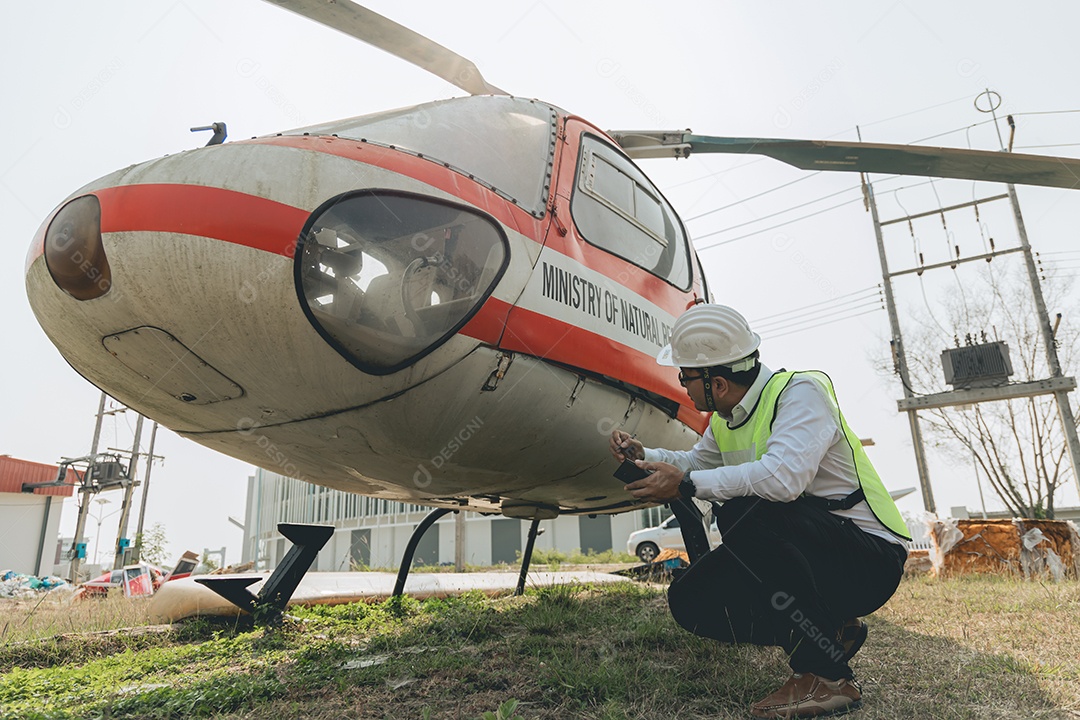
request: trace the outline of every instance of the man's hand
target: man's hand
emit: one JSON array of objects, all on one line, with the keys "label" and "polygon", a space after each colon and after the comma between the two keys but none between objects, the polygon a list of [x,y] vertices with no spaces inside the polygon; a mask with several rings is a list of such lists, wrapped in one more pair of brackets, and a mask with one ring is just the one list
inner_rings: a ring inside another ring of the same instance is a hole
[{"label": "man's hand", "polygon": [[678,489],[685,472],[672,464],[639,460],[634,464],[643,469],[652,473],[649,476],[626,485],[626,489],[636,498],[652,502],[667,502],[679,498]]},{"label": "man's hand", "polygon": [[627,459],[634,460],[644,458],[644,449],[642,443],[633,438],[633,436],[620,430],[613,430],[610,440],[610,449],[612,454],[615,459],[621,462]]}]

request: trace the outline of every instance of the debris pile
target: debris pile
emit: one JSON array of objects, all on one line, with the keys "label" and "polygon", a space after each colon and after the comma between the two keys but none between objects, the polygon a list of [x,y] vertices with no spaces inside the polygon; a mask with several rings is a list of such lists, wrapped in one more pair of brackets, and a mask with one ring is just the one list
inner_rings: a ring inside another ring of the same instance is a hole
[{"label": "debris pile", "polygon": [[32,575],[27,575],[8,570],[0,572],[0,598],[16,598],[31,597],[63,587],[68,586],[67,582],[61,578],[54,576],[37,577]]},{"label": "debris pile", "polygon": [[[205,574],[213,575],[236,574],[255,572],[255,564],[252,560],[248,562],[240,564],[236,564],[224,567],[216,568]],[[197,574],[201,573],[193,573]]]},{"label": "debris pile", "polygon": [[934,570],[939,575],[966,573],[1011,573],[1028,577],[1048,577],[1054,580],[1061,580],[1067,577],[1080,577],[1080,534],[1075,523],[1067,521],[1015,518],[1010,520],[972,519],[935,519],[929,523],[934,550],[933,554]]},{"label": "debris pile", "polygon": [[678,573],[690,565],[687,552],[668,549],[664,549],[649,563],[618,571],[613,574],[650,582],[671,582]]}]

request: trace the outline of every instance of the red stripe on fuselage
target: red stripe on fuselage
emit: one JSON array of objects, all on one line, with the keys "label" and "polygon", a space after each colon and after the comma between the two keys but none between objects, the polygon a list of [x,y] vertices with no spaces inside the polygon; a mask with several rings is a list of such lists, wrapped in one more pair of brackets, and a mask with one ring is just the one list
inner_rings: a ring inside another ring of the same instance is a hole
[{"label": "red stripe on fuselage", "polygon": [[707,425],[708,418],[687,405],[688,399],[681,391],[674,392],[671,383],[674,369],[658,365],[653,357],[620,343],[612,339],[519,306],[514,309],[516,321],[508,326],[500,344],[501,348],[531,355],[571,367],[586,368],[595,366],[598,358],[608,358],[610,363],[619,366],[618,374],[613,376],[624,382],[668,398],[680,403],[678,419],[702,433]]},{"label": "red stripe on fuselage", "polygon": [[102,233],[144,231],[181,233],[226,241],[292,258],[301,229],[310,214],[305,210],[254,195],[208,186],[178,184],[136,184],[92,191],[102,204]]},{"label": "red stripe on fuselage", "polygon": [[499,343],[506,321],[507,316],[513,306],[500,299],[490,296],[473,317],[460,329],[459,333],[476,339],[484,343],[495,346]]},{"label": "red stripe on fuselage", "polygon": [[[309,215],[305,210],[255,196],[213,187],[173,184],[144,184],[117,187],[94,191],[102,206],[102,233],[145,231],[181,233],[227,241],[291,258],[301,230]],[[493,345],[497,344],[511,305],[496,298],[490,298],[475,316],[461,329],[461,333]]]}]

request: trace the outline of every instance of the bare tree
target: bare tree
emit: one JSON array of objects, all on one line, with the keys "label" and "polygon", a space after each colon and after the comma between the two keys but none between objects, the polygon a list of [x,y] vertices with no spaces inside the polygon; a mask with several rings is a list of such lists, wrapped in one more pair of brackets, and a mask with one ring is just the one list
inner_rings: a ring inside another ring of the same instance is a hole
[{"label": "bare tree", "polygon": [[[1072,475],[1060,416],[1053,395],[1039,396],[928,410],[922,413],[935,448],[963,462],[972,460],[1009,511],[1019,517],[1054,518],[1055,493]],[[1010,382],[1045,380],[1050,373],[1030,286],[1024,272],[1004,272],[988,266],[980,271],[975,282],[955,283],[942,307],[917,313],[904,332],[912,389],[917,395],[947,391],[939,358],[943,349],[1000,340],[1008,344],[1014,373]],[[1062,367],[1068,375],[1080,340],[1080,330],[1075,323],[1063,322],[1055,335]],[[1044,285],[1048,308],[1060,307],[1071,283],[1052,279]]]}]

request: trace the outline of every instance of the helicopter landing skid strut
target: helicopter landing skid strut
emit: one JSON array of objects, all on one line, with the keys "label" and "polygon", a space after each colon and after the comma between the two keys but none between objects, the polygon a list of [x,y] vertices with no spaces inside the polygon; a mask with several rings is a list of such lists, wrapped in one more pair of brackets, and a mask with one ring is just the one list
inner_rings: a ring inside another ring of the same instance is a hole
[{"label": "helicopter landing skid strut", "polygon": [[[405,585],[412,563],[415,552],[421,538],[431,525],[449,512],[460,512],[446,508],[437,508],[427,515],[415,529],[406,547],[398,573],[393,596],[403,595]],[[539,527],[539,518],[532,520],[530,527],[526,547],[522,557],[522,562],[515,594],[520,597],[524,592],[525,582]]]},{"label": "helicopter landing skid strut", "polygon": [[194,578],[197,582],[212,590],[244,611],[251,613],[260,624],[277,624],[288,602],[319,552],[333,534],[334,526],[284,523],[279,523],[277,531],[294,543],[273,573],[269,576],[256,596],[246,588],[261,578],[248,576],[232,577],[226,575]]}]

